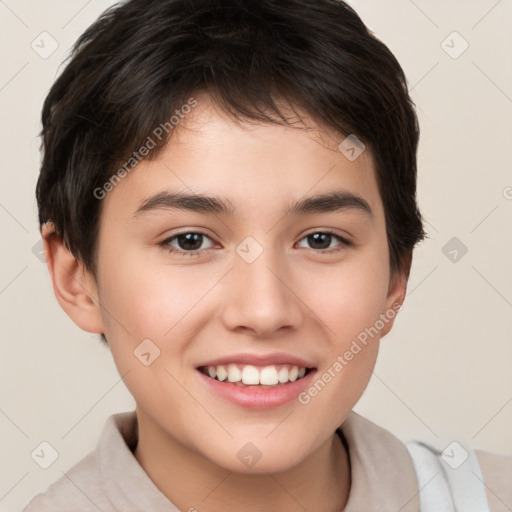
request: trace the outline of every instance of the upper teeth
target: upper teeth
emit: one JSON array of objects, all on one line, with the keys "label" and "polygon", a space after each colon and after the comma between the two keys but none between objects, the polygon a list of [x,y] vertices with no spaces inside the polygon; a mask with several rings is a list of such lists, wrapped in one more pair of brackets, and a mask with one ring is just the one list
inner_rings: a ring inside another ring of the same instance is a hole
[{"label": "upper teeth", "polygon": [[210,377],[222,381],[227,380],[232,383],[241,382],[247,385],[274,385],[281,383],[292,382],[304,376],[306,372],[306,368],[302,367],[286,365],[258,367],[251,365],[238,365],[233,363],[226,366],[225,365],[207,366],[207,372]]}]

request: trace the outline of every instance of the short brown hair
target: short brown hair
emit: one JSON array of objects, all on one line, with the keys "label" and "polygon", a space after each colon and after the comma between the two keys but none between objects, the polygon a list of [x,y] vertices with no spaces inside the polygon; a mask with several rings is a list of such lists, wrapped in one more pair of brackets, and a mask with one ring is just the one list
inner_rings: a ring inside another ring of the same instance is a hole
[{"label": "short brown hair", "polygon": [[[418,122],[402,68],[388,48],[371,33],[351,7],[339,0],[128,0],[109,9],[83,33],[74,46],[68,64],[51,89],[45,101],[42,114],[42,165],[36,191],[40,225],[51,220],[70,251],[94,273],[101,203],[94,191],[112,177],[119,165],[144,143],[157,126],[161,125],[197,91],[205,91],[233,118],[286,124],[286,117],[280,112],[277,99],[282,99],[303,109],[326,126],[344,135],[354,134],[370,149],[375,163],[378,184],[385,211],[391,271],[407,269],[413,248],[425,235],[416,199],[416,156],[419,134]],[[167,142],[165,136],[157,142],[147,158],[154,159]]]}]

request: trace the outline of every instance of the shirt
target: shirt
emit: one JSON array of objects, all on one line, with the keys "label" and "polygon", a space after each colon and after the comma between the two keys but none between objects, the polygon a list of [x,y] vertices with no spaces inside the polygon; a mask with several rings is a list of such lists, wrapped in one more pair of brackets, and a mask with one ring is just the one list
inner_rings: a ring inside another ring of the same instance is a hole
[{"label": "shirt", "polygon": [[[159,490],[140,465],[133,454],[138,438],[136,412],[132,411],[111,415],[107,420],[96,448],[49,487],[47,491],[34,497],[22,512],[136,512],[146,511],[169,512],[179,512],[178,508]],[[385,429],[356,413],[352,410],[337,431],[348,450],[351,475],[351,486],[347,504],[343,512],[419,512],[419,489],[412,460],[404,443]],[[483,475],[489,507],[492,512],[510,512],[512,508],[512,458],[483,451],[475,450]]]}]

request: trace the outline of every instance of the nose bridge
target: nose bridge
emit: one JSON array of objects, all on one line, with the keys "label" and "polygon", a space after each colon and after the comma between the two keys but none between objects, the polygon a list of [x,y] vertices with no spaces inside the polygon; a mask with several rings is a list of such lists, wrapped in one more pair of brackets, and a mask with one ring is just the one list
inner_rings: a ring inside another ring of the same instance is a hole
[{"label": "nose bridge", "polygon": [[298,327],[302,319],[302,314],[298,300],[293,293],[293,285],[290,281],[289,274],[286,270],[286,262],[276,253],[276,249],[257,241],[253,237],[248,237],[237,247],[233,271],[230,274],[230,280],[229,291],[223,312],[224,322],[229,329],[245,328],[250,329],[261,335],[267,335],[283,327]]}]

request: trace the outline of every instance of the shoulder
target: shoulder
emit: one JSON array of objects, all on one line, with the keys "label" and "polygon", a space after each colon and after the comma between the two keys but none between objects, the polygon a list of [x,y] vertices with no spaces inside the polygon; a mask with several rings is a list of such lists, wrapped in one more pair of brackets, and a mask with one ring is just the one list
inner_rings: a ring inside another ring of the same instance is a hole
[{"label": "shoulder", "polygon": [[352,410],[339,428],[346,439],[351,469],[351,488],[345,511],[356,512],[369,510],[415,512],[419,510],[419,492],[414,467],[406,447],[399,438],[395,437],[392,433]]},{"label": "shoulder", "polygon": [[441,497],[445,502],[465,506],[479,504],[478,510],[496,512],[510,512],[512,508],[512,457],[494,454],[480,450],[474,449],[468,444],[462,444],[456,441],[449,441],[447,437],[428,441],[408,441],[406,444],[414,461],[419,482],[419,486],[422,490],[421,500],[425,510],[436,510],[430,507]]},{"label": "shoulder", "polygon": [[85,512],[103,510],[107,511],[110,510],[102,501],[101,483],[101,478],[98,466],[96,453],[92,452],[74,466],[55,482],[49,486],[46,492],[36,495],[26,506],[22,512],[53,512],[57,510],[78,510]]},{"label": "shoulder", "polygon": [[111,512],[130,509],[124,490],[120,488],[118,480],[120,475],[127,480],[126,486],[130,486],[133,481],[138,481],[142,470],[138,468],[131,451],[137,433],[135,412],[113,414],[106,422],[96,448],[84,458],[67,471],[44,492],[35,496],[24,508],[22,512],[54,512],[58,510],[72,510],[76,512]]},{"label": "shoulder", "polygon": [[499,455],[480,450],[475,450],[479,462],[483,477],[490,509],[494,512],[510,512],[512,509],[512,456]]}]

